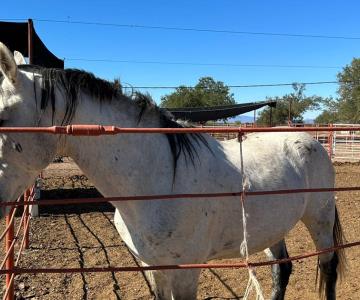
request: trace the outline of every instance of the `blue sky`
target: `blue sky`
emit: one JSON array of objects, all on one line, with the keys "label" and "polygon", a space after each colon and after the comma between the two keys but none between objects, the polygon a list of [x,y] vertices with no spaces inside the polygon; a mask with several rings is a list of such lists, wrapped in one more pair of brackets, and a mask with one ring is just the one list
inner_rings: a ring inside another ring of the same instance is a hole
[{"label": "blue sky", "polygon": [[[88,70],[103,78],[109,79],[120,78],[122,82],[128,83],[134,86],[163,86],[194,85],[201,76],[211,76],[229,85],[295,82],[328,81],[336,80],[336,74],[355,57],[359,57],[360,39],[350,40],[218,33],[162,30],[43,22],[34,20],[36,30],[49,49],[60,58],[65,58],[65,67],[74,67]],[[360,37],[359,21],[360,2],[355,0],[347,1],[237,1],[233,0],[213,1],[62,1],[15,1],[2,2],[0,19],[47,19],[175,27],[200,28],[222,30]],[[95,62],[71,60],[72,58],[123,60],[202,63],[233,64],[298,65],[325,66],[331,68],[300,68],[173,65]],[[238,103],[264,100],[266,97],[279,96],[291,92],[291,87],[268,87],[266,88],[245,88],[232,90]],[[307,86],[306,95],[336,96],[337,85]],[[161,97],[172,90],[147,90],[158,103]],[[306,113],[307,118],[315,117],[319,112]]]}]

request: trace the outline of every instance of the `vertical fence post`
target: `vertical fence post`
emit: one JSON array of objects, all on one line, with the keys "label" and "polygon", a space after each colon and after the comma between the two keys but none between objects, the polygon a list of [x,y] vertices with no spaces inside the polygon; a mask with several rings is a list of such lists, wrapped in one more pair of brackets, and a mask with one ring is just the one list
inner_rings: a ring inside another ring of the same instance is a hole
[{"label": "vertical fence post", "polygon": [[28,50],[29,64],[34,64],[34,56],[33,49],[34,51],[33,44],[33,23],[32,19],[28,19]]},{"label": "vertical fence post", "polygon": [[30,188],[28,188],[24,193],[24,214],[25,214],[23,223],[24,229],[24,234],[25,238],[24,243],[24,249],[28,249],[29,247],[29,225],[27,228],[26,225],[28,222],[30,217],[29,208],[29,204],[28,206],[30,194]]},{"label": "vertical fence post", "polygon": [[[14,237],[14,221],[10,224],[13,211],[13,207],[10,212],[6,217],[6,226],[10,226],[5,239],[5,252],[6,254],[9,250],[13,241]],[[9,291],[7,295],[6,300],[13,300],[14,298],[14,283],[12,279],[11,281],[12,275],[13,274],[9,273],[7,274],[6,275],[6,288],[10,290]],[[14,247],[10,252],[10,253],[6,261],[6,269],[11,271],[14,267]]]},{"label": "vertical fence post", "polygon": [[[328,146],[329,154],[329,158],[332,159],[333,155],[333,137],[334,133],[333,131],[329,131],[328,136]],[[329,124],[329,127],[332,128],[333,126],[333,124]]]},{"label": "vertical fence post", "polygon": [[[39,200],[41,196],[41,190],[43,177],[42,172],[41,172],[35,182],[33,193],[33,198],[30,200]],[[29,210],[30,216],[31,218],[40,216],[39,215],[39,208],[37,204],[34,205],[29,203],[29,206]]]}]

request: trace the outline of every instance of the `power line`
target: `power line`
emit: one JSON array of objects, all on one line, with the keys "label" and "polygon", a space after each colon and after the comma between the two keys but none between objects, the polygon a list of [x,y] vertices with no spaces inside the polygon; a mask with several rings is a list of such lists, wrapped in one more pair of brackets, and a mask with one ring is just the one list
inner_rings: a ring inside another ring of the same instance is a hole
[{"label": "power line", "polygon": [[276,68],[300,68],[323,69],[337,69],[342,68],[339,66],[332,66],[310,65],[293,65],[271,64],[245,64],[223,63],[199,63],[187,62],[165,61],[160,61],[138,60],[129,60],[107,59],[98,58],[100,59],[76,58],[63,58],[68,61],[76,61],[95,62],[118,63],[142,64],[147,64],[170,65],[178,65],[201,66],[208,66],[231,67],[253,67]]},{"label": "power line", "polygon": [[102,22],[98,22],[84,21],[74,20],[46,19],[42,19],[34,18],[33,20],[38,22],[59,23],[100,26],[139,29],[161,30],[176,31],[199,32],[205,32],[209,33],[245,35],[268,36],[290,37],[305,38],[334,39],[349,40],[360,40],[360,37],[356,36],[331,35],[309,34],[282,33],[278,32],[264,32],[244,31],[230,30],[224,29],[224,30],[208,28],[183,27],[165,26],[156,26],[137,24],[106,23]]},{"label": "power line", "polygon": [[[334,84],[345,83],[349,83],[351,82],[335,81],[318,81],[314,82],[301,82],[283,83],[263,84],[259,84],[237,85],[226,85],[227,87],[232,88],[252,88],[271,87],[293,86],[294,84],[313,85]],[[182,85],[178,86],[138,86],[122,87],[125,89],[175,89],[180,87],[189,88],[195,88],[195,86],[189,86]]]},{"label": "power line", "polygon": [[1,21],[8,21],[10,22],[15,21],[13,22],[20,21],[26,21],[29,19],[19,18],[0,18]]},{"label": "power line", "polygon": [[[106,26],[132,28],[154,29],[165,30],[188,31],[203,32],[236,34],[253,35],[266,35],[273,36],[296,37],[314,38],[335,39],[360,40],[360,37],[346,36],[317,35],[309,34],[293,34],[285,33],[263,32],[238,31],[230,30],[223,30],[183,27],[154,26],[133,24],[106,23],[100,22],[74,21],[70,20],[41,19],[34,18],[33,21],[43,22],[77,24],[85,25]],[[215,66],[249,67],[270,67],[293,68],[341,68],[336,66],[297,65],[285,65],[245,64],[208,63],[175,62],[155,61],[122,60],[102,59],[71,58],[67,58],[65,60],[98,62],[125,63],[148,64],[161,64],[184,65]],[[269,87],[292,86],[296,83],[291,83],[258,84],[240,85],[226,85],[230,88],[250,88]],[[132,86],[122,88],[152,89],[175,89],[180,86]],[[297,82],[297,84],[312,85],[330,84],[349,83],[352,82],[336,81],[319,81],[315,82]],[[8,19],[0,19],[6,21],[23,21],[27,19],[6,18]],[[194,86],[182,86],[188,88],[194,88]]]}]

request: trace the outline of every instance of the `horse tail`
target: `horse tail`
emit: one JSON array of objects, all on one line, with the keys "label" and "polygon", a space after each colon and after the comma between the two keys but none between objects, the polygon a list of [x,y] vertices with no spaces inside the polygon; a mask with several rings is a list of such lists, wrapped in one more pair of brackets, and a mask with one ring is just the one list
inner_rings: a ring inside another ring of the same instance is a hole
[{"label": "horse tail", "polygon": [[[346,241],[343,232],[341,223],[339,217],[337,208],[335,205],[335,222],[333,232],[334,246],[343,245]],[[337,268],[340,279],[343,276],[346,269],[347,261],[346,262],[346,257],[344,249],[343,248],[335,251],[337,255],[339,260],[339,264]]]},{"label": "horse tail", "polygon": [[[334,255],[331,261],[336,263],[335,268],[336,268],[336,272],[339,278],[342,279],[347,265],[345,253],[344,249],[338,249],[334,251]],[[341,223],[339,217],[337,208],[335,205],[335,217],[333,231],[333,239],[334,247],[345,244],[345,238],[343,232]],[[324,299],[326,293],[325,288],[326,290],[325,278],[320,271],[319,294],[321,299]],[[318,272],[320,268],[320,264],[318,264]]]}]

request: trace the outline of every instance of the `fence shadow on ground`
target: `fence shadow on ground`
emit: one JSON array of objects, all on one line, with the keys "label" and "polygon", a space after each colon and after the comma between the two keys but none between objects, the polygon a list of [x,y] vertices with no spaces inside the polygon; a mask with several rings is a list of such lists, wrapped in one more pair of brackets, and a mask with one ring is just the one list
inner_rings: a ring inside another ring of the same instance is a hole
[{"label": "fence shadow on ground", "polygon": [[[50,215],[77,214],[95,212],[114,212],[114,207],[109,203],[86,203],[82,204],[54,205],[49,205],[39,206],[39,211],[40,215]],[[71,189],[59,189],[41,190],[41,199],[45,200],[50,199],[57,199],[80,198],[90,198],[103,197],[97,190],[96,188],[75,188]]]}]

